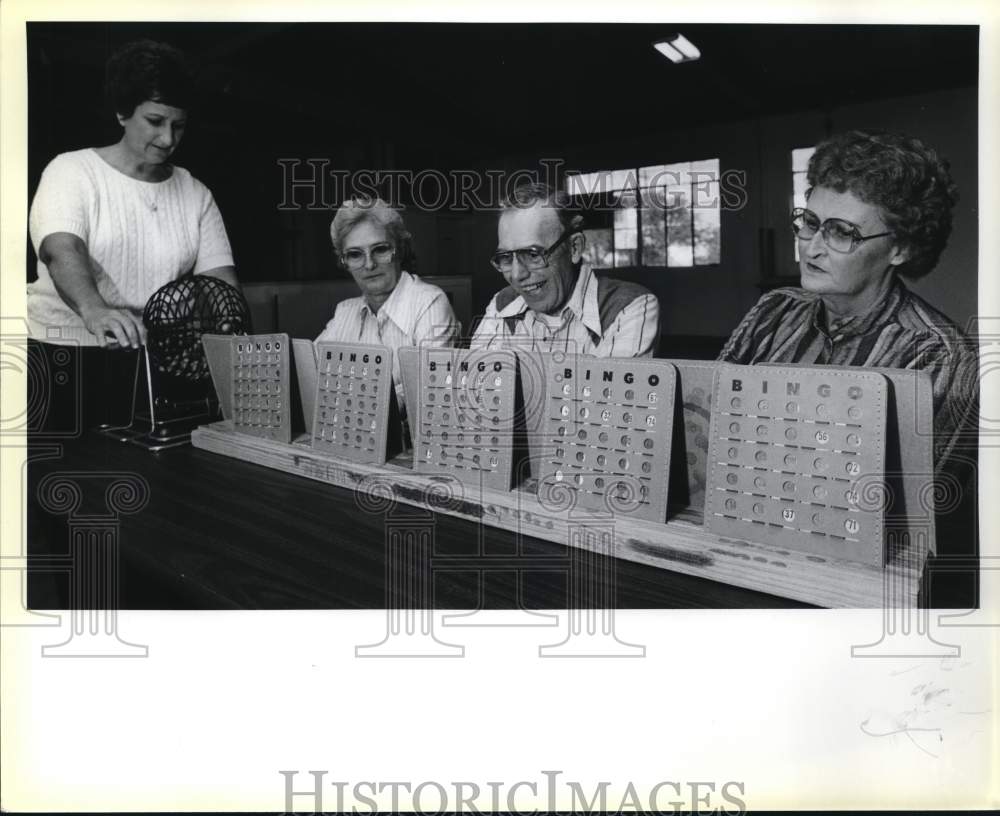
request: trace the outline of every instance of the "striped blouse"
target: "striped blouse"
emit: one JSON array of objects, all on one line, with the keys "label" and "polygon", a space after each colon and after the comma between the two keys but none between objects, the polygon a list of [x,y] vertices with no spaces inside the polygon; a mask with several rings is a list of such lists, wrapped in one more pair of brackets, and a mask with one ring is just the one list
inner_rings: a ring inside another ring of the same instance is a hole
[{"label": "striped blouse", "polygon": [[939,468],[977,418],[978,400],[978,359],[974,346],[955,323],[914,294],[897,277],[885,295],[864,314],[840,319],[828,318],[821,296],[794,287],[782,288],[766,293],[743,319],[719,355],[720,361],[744,364],[771,362],[929,370],[933,385],[935,448],[935,464]]}]

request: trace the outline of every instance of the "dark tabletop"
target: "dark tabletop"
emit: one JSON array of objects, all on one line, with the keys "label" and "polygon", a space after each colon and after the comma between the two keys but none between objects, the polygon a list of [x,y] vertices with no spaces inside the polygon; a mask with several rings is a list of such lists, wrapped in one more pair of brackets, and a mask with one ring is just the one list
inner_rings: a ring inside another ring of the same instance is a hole
[{"label": "dark tabletop", "polygon": [[[118,607],[125,609],[270,609],[383,608],[388,605],[445,608],[545,608],[588,607],[649,608],[783,608],[804,606],[798,602],[627,561],[582,553],[572,548],[404,505],[392,509],[361,507],[351,491],[185,446],[155,454],[89,431],[79,439],[31,447],[28,482],[29,607],[66,608],[70,600],[70,536],[93,531],[116,538],[119,550]],[[387,538],[405,539],[425,544],[406,550],[408,559],[393,578],[387,578]],[[418,574],[431,576],[429,588],[419,589]],[[66,502],[66,483],[77,485]]]}]

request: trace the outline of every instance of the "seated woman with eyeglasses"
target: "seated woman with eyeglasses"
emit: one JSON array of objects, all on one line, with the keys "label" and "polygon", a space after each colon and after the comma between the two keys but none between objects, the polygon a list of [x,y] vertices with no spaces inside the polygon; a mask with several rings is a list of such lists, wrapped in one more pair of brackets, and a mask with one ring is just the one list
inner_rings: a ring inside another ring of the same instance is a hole
[{"label": "seated woman with eyeglasses", "polygon": [[978,398],[978,368],[976,352],[957,325],[908,289],[901,279],[925,277],[935,266],[949,238],[957,192],[945,161],[918,139],[899,134],[853,131],[833,137],[818,146],[809,163],[807,208],[792,211],[800,258],[801,288],[780,288],[765,294],[733,332],[718,360],[742,364],[768,362],[921,369],[931,372],[935,410],[935,461],[939,466],[956,443],[958,431],[974,416]]},{"label": "seated woman with eyeglasses", "polygon": [[[356,198],[343,204],[331,223],[331,236],[334,249],[341,263],[351,275],[361,291],[361,296],[340,301],[334,315],[315,342],[326,341],[385,345],[395,350],[402,346],[454,346],[460,336],[461,327],[443,290],[422,280],[406,269],[413,266],[411,238],[399,213],[380,199]],[[399,403],[403,407],[403,396],[398,359],[393,357],[393,377]]]}]

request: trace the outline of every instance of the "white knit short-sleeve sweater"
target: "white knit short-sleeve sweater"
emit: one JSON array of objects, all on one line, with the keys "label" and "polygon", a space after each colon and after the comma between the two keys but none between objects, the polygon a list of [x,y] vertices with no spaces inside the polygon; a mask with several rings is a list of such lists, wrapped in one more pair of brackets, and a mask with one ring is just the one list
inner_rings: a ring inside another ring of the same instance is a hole
[{"label": "white knit short-sleeve sweater", "polygon": [[[62,231],[80,237],[87,246],[100,295],[109,306],[141,312],[148,298],[160,287],[190,271],[196,273],[233,264],[231,248],[220,213],[208,188],[184,169],[173,165],[171,177],[161,182],[146,182],[135,179],[110,166],[94,149],[87,149],[57,155],[44,170],[29,216],[29,231],[36,253],[46,236]],[[84,328],[81,318],[60,298],[45,263],[38,261],[38,280],[28,285],[27,309],[31,336],[41,340],[95,345],[98,340]]]}]

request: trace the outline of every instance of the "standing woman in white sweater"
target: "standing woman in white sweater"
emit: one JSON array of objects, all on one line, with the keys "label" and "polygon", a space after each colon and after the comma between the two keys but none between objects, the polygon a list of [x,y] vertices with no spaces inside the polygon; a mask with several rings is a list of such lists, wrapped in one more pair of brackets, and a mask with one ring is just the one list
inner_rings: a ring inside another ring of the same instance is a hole
[{"label": "standing woman in white sweater", "polygon": [[220,213],[208,188],[171,160],[185,132],[196,83],[184,55],[170,45],[145,40],[127,44],[108,60],[106,90],[123,132],[119,141],[107,146],[58,154],[44,170],[30,213],[30,235],[38,257],[38,280],[28,285],[28,319],[32,338],[46,343],[137,348],[145,340],[141,314],[147,299],[161,286],[190,272],[211,275],[237,286],[231,249]]}]

